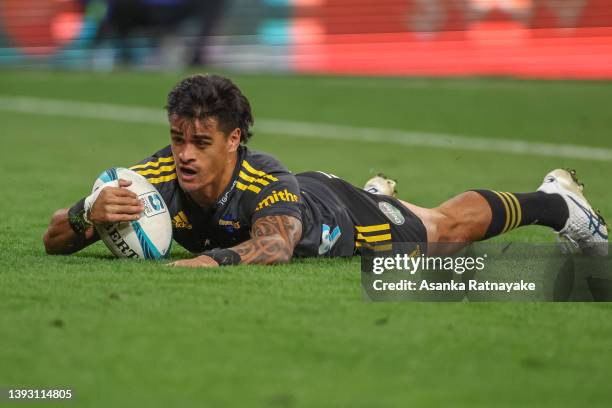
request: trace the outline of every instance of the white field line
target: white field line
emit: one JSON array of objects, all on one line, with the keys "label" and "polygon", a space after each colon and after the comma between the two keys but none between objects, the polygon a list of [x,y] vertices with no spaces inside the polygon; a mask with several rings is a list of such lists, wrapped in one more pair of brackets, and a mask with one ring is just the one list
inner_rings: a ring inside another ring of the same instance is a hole
[{"label": "white field line", "polygon": [[[257,119],[256,130],[265,133],[308,138],[386,143],[409,146],[416,146],[458,150],[481,151],[588,160],[612,161],[612,149],[600,147],[592,147],[576,145],[543,143],[503,139],[491,139],[447,134],[349,126],[270,119]],[[86,118],[149,124],[166,124],[167,120],[163,109],[158,109],[112,104],[50,99],[16,96],[0,96],[0,111],[58,116]]]}]

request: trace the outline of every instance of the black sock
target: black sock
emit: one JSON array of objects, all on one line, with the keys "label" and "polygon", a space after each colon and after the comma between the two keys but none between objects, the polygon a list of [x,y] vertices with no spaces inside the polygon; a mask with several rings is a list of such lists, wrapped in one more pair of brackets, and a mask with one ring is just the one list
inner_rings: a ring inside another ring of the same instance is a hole
[{"label": "black sock", "polygon": [[548,194],[543,192],[523,193],[516,193],[500,192],[489,190],[472,190],[483,196],[490,205],[492,212],[492,220],[483,239],[487,239],[497,235],[502,234],[524,225],[537,225],[548,226],[558,232],[564,227],[569,216],[569,211],[564,199],[558,194]]}]

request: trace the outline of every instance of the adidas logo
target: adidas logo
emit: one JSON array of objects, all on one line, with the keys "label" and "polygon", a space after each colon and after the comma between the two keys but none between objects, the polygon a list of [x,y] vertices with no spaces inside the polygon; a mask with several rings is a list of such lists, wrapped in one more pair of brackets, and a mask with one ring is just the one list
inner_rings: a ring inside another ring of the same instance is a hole
[{"label": "adidas logo", "polygon": [[172,218],[172,220],[173,228],[178,229],[192,229],[192,226],[188,220],[184,212],[180,211],[177,215]]}]

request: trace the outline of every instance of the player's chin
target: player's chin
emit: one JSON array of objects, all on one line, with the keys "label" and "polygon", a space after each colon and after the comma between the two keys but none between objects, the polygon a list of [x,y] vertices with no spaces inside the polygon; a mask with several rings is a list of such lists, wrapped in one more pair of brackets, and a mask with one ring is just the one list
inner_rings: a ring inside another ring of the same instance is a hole
[{"label": "player's chin", "polygon": [[188,193],[190,192],[194,192],[202,188],[202,183],[198,180],[194,178],[195,179],[189,179],[185,180],[180,177],[178,177],[178,183],[182,190]]}]

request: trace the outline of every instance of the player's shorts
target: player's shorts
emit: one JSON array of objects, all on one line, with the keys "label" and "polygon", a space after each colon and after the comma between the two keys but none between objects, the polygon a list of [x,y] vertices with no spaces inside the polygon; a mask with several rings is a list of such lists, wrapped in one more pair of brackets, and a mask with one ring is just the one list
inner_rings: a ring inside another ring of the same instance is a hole
[{"label": "player's shorts", "polygon": [[[418,253],[426,253],[427,231],[422,221],[398,200],[392,197],[373,194],[356,187],[341,179],[319,172],[309,172],[296,175],[299,182],[303,198],[311,212],[308,224],[319,225],[337,225],[342,232],[339,242],[337,242],[329,255],[334,256],[348,256],[366,249],[396,253],[411,253],[418,248]],[[316,237],[317,241],[321,238],[315,230]],[[314,232],[305,230],[306,234]]]}]

